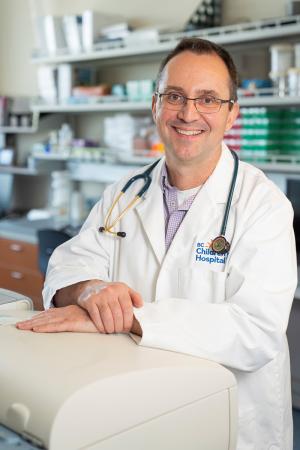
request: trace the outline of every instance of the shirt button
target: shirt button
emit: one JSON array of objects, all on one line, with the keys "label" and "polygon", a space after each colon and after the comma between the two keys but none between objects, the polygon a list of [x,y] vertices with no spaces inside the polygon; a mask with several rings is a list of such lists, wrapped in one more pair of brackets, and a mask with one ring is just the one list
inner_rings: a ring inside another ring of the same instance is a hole
[{"label": "shirt button", "polygon": [[171,204],[172,207],[175,207],[176,206],[176,202],[174,201],[172,201]]}]

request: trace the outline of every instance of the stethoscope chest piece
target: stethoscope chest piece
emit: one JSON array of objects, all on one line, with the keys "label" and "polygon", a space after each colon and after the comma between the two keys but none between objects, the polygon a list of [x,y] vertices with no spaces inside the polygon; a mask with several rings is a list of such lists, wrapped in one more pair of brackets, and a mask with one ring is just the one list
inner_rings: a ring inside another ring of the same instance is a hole
[{"label": "stethoscope chest piece", "polygon": [[210,247],[215,253],[223,255],[228,253],[230,249],[230,245],[229,243],[224,236],[220,235],[221,236],[218,236],[211,241]]}]

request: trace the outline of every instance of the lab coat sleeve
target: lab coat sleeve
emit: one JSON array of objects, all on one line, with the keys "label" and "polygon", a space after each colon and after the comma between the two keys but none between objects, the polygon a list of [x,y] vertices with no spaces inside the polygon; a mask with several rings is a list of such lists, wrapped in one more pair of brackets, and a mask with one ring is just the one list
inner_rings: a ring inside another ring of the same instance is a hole
[{"label": "lab coat sleeve", "polygon": [[179,298],[166,298],[156,302],[145,304],[143,308],[135,309],[135,315],[141,326],[144,336],[138,341],[140,345],[181,352],[212,360],[232,368],[244,371],[255,371],[274,358],[282,345],[288,322],[289,314],[297,281],[297,269],[294,236],[292,224],[293,212],[289,202],[280,196],[271,206],[262,205],[249,221],[243,225],[243,231],[232,247],[228,263],[225,301],[221,303],[207,303]]},{"label": "lab coat sleeve", "polygon": [[98,231],[99,226],[103,224],[106,205],[111,201],[111,197],[110,193],[113,188],[110,187],[102,200],[95,205],[83,226],[79,234],[61,245],[53,252],[49,261],[43,293],[44,305],[45,309],[49,308],[56,291],[64,287],[86,280],[95,279],[110,281],[111,245],[111,241],[103,234]]}]

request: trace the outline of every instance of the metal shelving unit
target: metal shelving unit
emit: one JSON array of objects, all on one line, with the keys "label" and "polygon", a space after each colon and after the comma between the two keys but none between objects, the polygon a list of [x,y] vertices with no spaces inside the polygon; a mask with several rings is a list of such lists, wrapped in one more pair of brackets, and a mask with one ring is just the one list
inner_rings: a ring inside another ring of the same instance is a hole
[{"label": "metal shelving unit", "polygon": [[[295,42],[296,38],[300,36],[300,15],[220,27],[186,32],[159,34],[157,43],[148,44],[140,42],[134,46],[127,46],[123,43],[110,42],[95,46],[94,51],[89,53],[71,54],[64,52],[56,56],[36,55],[31,59],[34,64],[48,64],[55,65],[63,63],[82,63],[90,61],[100,61],[102,65],[114,65],[133,61],[140,62],[152,56],[153,60],[158,58],[175,47],[180,40],[185,37],[199,37],[209,39],[221,45],[234,45],[238,47],[260,43],[264,45],[284,39]],[[146,112],[151,110],[151,102],[132,102],[101,98],[97,103],[61,104],[35,104],[32,108],[36,114],[49,113],[68,113],[72,114],[93,112],[104,113],[125,111],[132,112]],[[239,90],[239,104],[243,107],[295,107],[300,105],[300,96],[289,95],[279,96],[272,92]],[[273,157],[269,160],[259,159],[255,160],[251,158],[251,163],[264,170],[296,173],[300,173],[300,159],[283,156],[283,159]],[[104,165],[107,171],[109,165]],[[80,180],[82,175],[77,174]],[[97,180],[98,175],[94,175]]]},{"label": "metal shelving unit", "polygon": [[61,54],[53,56],[41,55],[34,55],[32,58],[32,63],[37,64],[52,64],[85,62],[99,60],[112,60],[118,58],[138,57],[165,53],[171,50],[183,37],[199,37],[209,39],[218,44],[225,45],[245,43],[249,42],[267,40],[274,40],[299,34],[300,26],[300,15],[294,16],[271,19],[240,24],[192,31],[190,32],[176,32],[161,34],[158,35],[158,40],[156,44],[149,44],[141,42],[137,42],[135,46],[126,46],[125,43],[117,43],[109,42],[98,45],[93,52],[87,53],[70,54],[66,51]]},{"label": "metal shelving unit", "polygon": [[97,112],[130,111],[149,111],[151,108],[151,102],[130,102],[126,101],[120,102],[107,102],[103,101],[96,103],[89,103],[67,104],[37,104],[32,106],[33,111],[41,113],[74,113]]}]

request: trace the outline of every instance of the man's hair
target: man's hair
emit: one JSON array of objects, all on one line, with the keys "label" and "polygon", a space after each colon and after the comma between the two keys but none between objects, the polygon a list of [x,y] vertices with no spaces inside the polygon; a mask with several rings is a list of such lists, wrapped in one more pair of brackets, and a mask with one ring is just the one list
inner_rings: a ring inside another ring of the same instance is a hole
[{"label": "man's hair", "polygon": [[183,38],[178,44],[165,58],[162,62],[160,66],[156,82],[156,89],[158,89],[159,84],[161,80],[162,74],[168,62],[173,58],[182,52],[189,51],[193,53],[201,55],[204,54],[215,54],[220,57],[225,64],[228,70],[230,81],[230,98],[236,101],[237,97],[238,75],[237,70],[232,58],[228,52],[222,47],[210,41],[198,38]]}]

